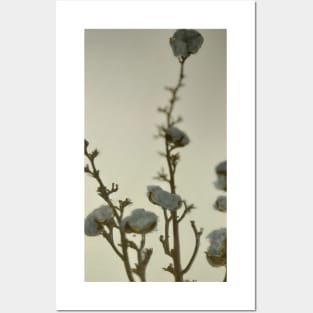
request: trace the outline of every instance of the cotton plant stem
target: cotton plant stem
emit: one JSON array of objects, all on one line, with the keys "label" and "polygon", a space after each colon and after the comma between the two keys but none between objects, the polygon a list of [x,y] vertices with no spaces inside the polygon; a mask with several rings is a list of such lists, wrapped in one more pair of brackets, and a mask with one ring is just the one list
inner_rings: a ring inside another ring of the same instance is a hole
[{"label": "cotton plant stem", "polygon": [[142,234],[141,240],[140,247],[137,252],[138,261],[140,268],[141,266],[140,278],[142,282],[146,282],[146,269],[144,264],[143,263],[143,249],[145,245],[145,234]]},{"label": "cotton plant stem", "polygon": [[183,271],[183,274],[187,273],[190,269],[194,261],[199,249],[200,245],[200,237],[202,233],[202,228],[199,232],[197,229],[194,221],[191,221],[191,225],[195,236],[195,245],[193,253],[187,265]]},{"label": "cotton plant stem", "polygon": [[[173,248],[171,252],[171,255],[173,259],[174,265],[174,274],[176,282],[183,282],[183,274],[181,264],[180,244],[179,233],[179,225],[178,221],[177,212],[173,211],[171,213],[173,229]],[[167,113],[167,128],[171,127],[172,119],[172,115],[175,104],[177,100],[177,94],[179,90],[182,86],[182,82],[184,77],[184,59],[180,63],[180,70],[178,82],[175,88],[171,89],[172,95],[170,101],[170,105],[169,109]],[[169,182],[172,195],[176,193],[174,169],[171,162],[171,157],[169,145],[167,138],[165,138],[165,142],[166,156],[169,172],[170,180]]]},{"label": "cotton plant stem", "polygon": [[171,256],[170,252],[169,243],[169,232],[170,218],[168,216],[166,209],[163,209],[165,224],[165,237],[161,236],[161,238],[160,239],[163,245],[163,248],[166,255]]},{"label": "cotton plant stem", "polygon": [[121,241],[123,256],[123,261],[127,276],[130,282],[134,282],[135,280],[134,281],[132,270],[130,265],[128,252],[127,241],[125,233],[122,231],[120,231],[121,237]]},{"label": "cotton plant stem", "polygon": [[[113,213],[119,225],[121,221],[123,216],[123,209],[118,207],[114,205],[109,196],[108,190],[103,183],[100,177],[100,173],[97,169],[94,161],[95,157],[91,157],[87,150],[87,148],[85,145],[85,155],[88,159],[91,165],[92,169],[89,173],[95,178],[99,185],[101,191],[100,195],[107,204],[113,209]],[[121,241],[122,253],[119,252],[113,241],[113,238],[110,238],[105,235],[104,236],[118,256],[122,259],[125,269],[129,281],[134,282],[134,280],[128,254],[127,239],[125,233],[120,229],[119,229]],[[120,214],[116,211],[119,209],[120,210]]]}]

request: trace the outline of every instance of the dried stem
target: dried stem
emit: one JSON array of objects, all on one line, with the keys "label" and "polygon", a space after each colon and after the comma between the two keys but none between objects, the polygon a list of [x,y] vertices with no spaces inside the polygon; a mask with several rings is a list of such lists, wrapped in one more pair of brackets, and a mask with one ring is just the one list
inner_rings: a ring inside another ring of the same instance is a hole
[{"label": "dried stem", "polygon": [[[179,234],[179,226],[177,218],[177,211],[171,212],[173,231],[173,248],[171,251],[171,255],[173,259],[174,264],[174,268],[173,273],[175,277],[175,281],[183,281],[183,275],[181,265],[180,243]],[[178,99],[177,94],[180,88],[183,86],[182,83],[184,76],[184,59],[180,61],[180,72],[178,82],[175,88],[171,89],[172,95],[170,102],[170,106],[167,112],[166,116],[167,124],[167,128],[172,127],[172,115],[175,104]],[[168,166],[169,174],[169,182],[172,195],[176,193],[175,178],[174,173],[175,175],[176,165],[175,168],[171,161],[171,152],[169,143],[167,138],[165,136],[165,143],[166,157]]]},{"label": "dried stem", "polygon": [[[118,185],[113,183],[111,189],[108,189],[103,183],[100,177],[100,171],[96,167],[95,163],[95,159],[100,153],[96,150],[90,153],[88,151],[88,146],[89,144],[87,140],[85,140],[85,144],[84,151],[85,155],[89,161],[92,168],[91,170],[87,164],[85,167],[85,171],[95,178],[99,185],[97,190],[99,195],[112,209],[115,217],[119,225],[122,219],[124,207],[121,203],[126,203],[130,204],[131,203],[127,198],[124,202],[120,202],[120,206],[115,206],[110,198],[110,194],[118,190]],[[123,261],[127,276],[130,282],[134,282],[135,281],[133,277],[129,259],[128,251],[127,240],[125,233],[124,233],[119,226],[119,229],[121,241],[122,253],[118,250],[114,243],[113,239],[113,235],[112,231],[110,235],[103,231],[103,235],[111,246],[115,252]]]},{"label": "dried stem", "polygon": [[128,245],[135,250],[136,250],[138,263],[134,265],[136,267],[132,270],[135,274],[139,276],[139,277],[142,282],[146,282],[146,269],[147,265],[149,262],[152,255],[153,251],[152,249],[144,249],[145,245],[145,234],[141,234],[141,239],[139,248],[133,241],[128,241]]},{"label": "dried stem", "polygon": [[[165,236],[161,236],[160,240],[163,246],[164,253],[172,257],[173,261],[168,267],[163,269],[173,274],[176,282],[184,281],[183,276],[190,268],[196,256],[199,249],[200,236],[202,232],[198,232],[194,222],[192,222],[192,227],[195,233],[196,241],[194,251],[188,264],[184,270],[182,271],[181,260],[179,228],[179,224],[193,207],[193,205],[188,206],[184,200],[185,209],[182,215],[179,218],[176,211],[172,211],[169,219],[166,211],[164,209],[165,229]],[[158,173],[157,179],[159,179],[169,183],[171,192],[172,194],[176,194],[175,175],[179,158],[179,154],[171,154],[178,147],[171,144],[166,135],[162,135],[165,129],[161,126],[159,129],[159,136],[165,139],[165,153],[161,154],[166,158],[168,169],[168,175],[162,171]],[[159,108],[158,111],[166,115],[166,127],[167,129],[182,121],[180,116],[176,119],[173,118],[173,112],[175,104],[178,99],[177,93],[183,85],[184,73],[184,63],[186,58],[179,59],[180,65],[180,69],[178,81],[174,88],[166,87],[171,93],[172,95],[170,99],[168,107]],[[170,248],[169,241],[169,224],[172,220],[173,234],[173,249]]]},{"label": "dried stem", "polygon": [[160,235],[160,240],[163,246],[164,251],[166,255],[171,256],[170,250],[169,239],[169,224],[171,220],[170,216],[169,218],[166,209],[163,209],[164,216],[165,222],[165,237],[161,236]]},{"label": "dried stem", "polygon": [[199,249],[200,243],[200,238],[202,234],[203,230],[201,228],[199,232],[197,229],[194,221],[191,221],[191,225],[195,236],[195,245],[194,250],[189,262],[183,271],[183,274],[187,273],[191,267],[194,261],[196,256]]},{"label": "dried stem", "polygon": [[227,265],[225,265],[225,274],[223,282],[227,282]]},{"label": "dried stem", "polygon": [[102,234],[103,236],[108,242],[111,246],[115,252],[121,259],[122,261],[123,259],[123,255],[118,249],[115,245],[113,239],[113,237],[109,235],[109,234],[104,231]]},{"label": "dried stem", "polygon": [[183,201],[184,207],[184,211],[180,218],[179,217],[178,222],[181,222],[183,220],[187,213],[189,213],[191,210],[192,209],[194,208],[194,205],[190,205],[188,206],[186,202],[187,201]]}]

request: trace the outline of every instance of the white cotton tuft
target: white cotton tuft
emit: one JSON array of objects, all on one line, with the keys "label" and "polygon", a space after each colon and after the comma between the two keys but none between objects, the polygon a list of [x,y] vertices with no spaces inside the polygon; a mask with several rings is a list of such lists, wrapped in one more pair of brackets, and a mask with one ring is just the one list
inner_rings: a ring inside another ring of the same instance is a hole
[{"label": "white cotton tuft", "polygon": [[95,220],[93,217],[93,216],[88,215],[85,219],[84,230],[86,236],[96,236],[100,234],[100,226]]},{"label": "white cotton tuft", "polygon": [[175,127],[171,127],[167,129],[166,128],[165,134],[166,132],[166,138],[171,142],[177,146],[181,146],[182,147],[187,145],[190,141],[188,137],[184,132],[179,129]]},{"label": "white cotton tuft", "polygon": [[216,200],[214,204],[214,208],[217,210],[221,212],[226,212],[227,210],[227,197],[225,196],[219,196]]},{"label": "white cotton tuft", "polygon": [[127,232],[142,233],[146,233],[150,232],[156,227],[157,223],[157,215],[152,212],[139,208],[140,209],[135,209],[131,214],[130,216],[124,218],[121,224],[121,228],[125,231]]},{"label": "white cotton tuft", "polygon": [[225,249],[225,247],[227,236],[226,228],[220,228],[222,229],[215,230],[210,233],[207,237],[210,241],[210,245],[208,251],[209,254],[211,255],[220,256],[223,252]]},{"label": "white cotton tuft", "polygon": [[181,198],[179,195],[173,194],[163,190],[161,187],[157,186],[149,186],[147,187],[148,191],[148,197],[150,201],[154,204],[158,205],[165,209],[172,210],[170,211],[176,210],[181,207],[182,202]]},{"label": "white cotton tuft", "polygon": [[111,207],[102,205],[98,208],[92,211],[85,219],[85,235],[88,236],[96,236],[100,234],[103,228],[101,224],[105,224],[106,223],[112,219],[114,214],[112,209]]},{"label": "white cotton tuft", "polygon": [[202,45],[204,40],[203,37],[198,31],[190,29],[180,29],[176,31],[175,31],[174,35],[170,39],[170,45],[173,51],[174,56],[186,58],[192,54],[196,54]]}]

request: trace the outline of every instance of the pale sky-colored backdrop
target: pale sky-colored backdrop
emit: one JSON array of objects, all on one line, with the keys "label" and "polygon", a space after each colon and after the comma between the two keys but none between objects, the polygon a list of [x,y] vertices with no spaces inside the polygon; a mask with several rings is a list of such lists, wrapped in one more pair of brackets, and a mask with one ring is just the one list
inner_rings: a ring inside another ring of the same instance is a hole
[{"label": "pale sky-colored backdrop", "polygon": [[[109,186],[114,182],[119,184],[119,191],[112,196],[114,200],[129,198],[134,202],[126,211],[126,215],[136,208],[144,208],[152,211],[159,216],[159,223],[156,231],[147,235],[147,247],[152,247],[154,251],[147,270],[147,281],[173,281],[172,275],[163,270],[171,261],[163,252],[159,237],[163,232],[163,217],[162,210],[149,202],[146,196],[146,185],[159,184],[168,190],[168,186],[152,179],[163,165],[166,169],[165,159],[160,157],[156,152],[164,149],[164,141],[152,138],[156,133],[156,125],[164,122],[164,115],[157,113],[157,107],[167,105],[170,95],[164,86],[174,86],[178,81],[179,63],[172,53],[168,42],[175,30],[85,30],[85,137],[89,140],[91,148],[98,148],[101,154],[96,160],[103,182]],[[224,277],[224,268],[212,268],[207,262],[204,253],[209,244],[206,236],[212,230],[226,226],[226,214],[213,209],[214,200],[224,192],[216,190],[213,184],[216,178],[214,168],[221,161],[226,159],[226,30],[199,30],[205,39],[203,45],[197,54],[191,56],[185,63],[185,87],[180,90],[174,114],[183,116],[184,121],[177,126],[185,131],[191,139],[191,143],[180,150],[181,158],[176,174],[177,192],[190,203],[194,203],[197,208],[190,213],[180,225],[182,260],[183,267],[187,264],[194,248],[194,236],[189,221],[194,219],[198,228],[204,228],[198,255],[191,270],[185,275],[185,279],[201,281],[222,281]],[[85,237],[85,281],[127,281],[126,274],[122,263],[105,240],[100,237]],[[96,193],[97,183],[90,177],[85,176],[85,216],[104,202]]]}]

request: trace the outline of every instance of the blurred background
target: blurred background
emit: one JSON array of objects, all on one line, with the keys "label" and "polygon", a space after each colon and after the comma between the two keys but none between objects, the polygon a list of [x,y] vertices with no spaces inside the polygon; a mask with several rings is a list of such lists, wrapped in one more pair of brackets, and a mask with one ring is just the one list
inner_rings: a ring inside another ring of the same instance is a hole
[{"label": "blurred background", "polygon": [[[163,231],[163,213],[161,208],[150,203],[146,195],[146,186],[156,184],[167,190],[168,186],[153,179],[162,166],[166,169],[166,160],[158,155],[158,151],[164,151],[164,140],[153,138],[157,132],[156,125],[164,123],[164,115],[157,112],[157,107],[166,105],[171,94],[163,88],[167,86],[175,86],[178,80],[179,64],[170,47],[169,40],[175,30],[117,30],[87,29],[85,33],[85,137],[90,143],[90,149],[99,148],[100,156],[95,160],[103,181],[109,187],[113,181],[119,185],[119,191],[111,196],[113,200],[130,198],[134,204],[126,208],[125,217],[134,209],[143,208],[152,211],[159,216],[159,223],[156,231],[147,235],[146,247],[152,247],[154,251],[147,269],[147,281],[173,281],[172,275],[161,269],[170,263],[171,259],[164,254],[159,238]],[[175,105],[174,116],[181,115],[184,121],[177,126],[187,133],[191,141],[189,145],[180,149],[181,160],[178,166],[176,175],[177,193],[197,207],[180,224],[180,231],[182,262],[183,267],[187,264],[194,248],[194,236],[189,220],[195,220],[198,228],[204,228],[198,255],[190,271],[185,275],[185,279],[201,281],[223,281],[225,268],[213,268],[206,261],[205,252],[210,244],[206,237],[210,231],[226,226],[226,214],[212,209],[217,196],[224,194],[213,186],[216,179],[214,167],[226,157],[226,30],[197,30],[204,36],[204,43],[198,53],[189,57],[185,64],[185,86],[179,92],[180,99]],[[99,237],[85,237],[85,281],[128,281],[122,263],[105,240]],[[104,202],[96,193],[97,184],[94,179],[85,175],[85,216]]]}]

